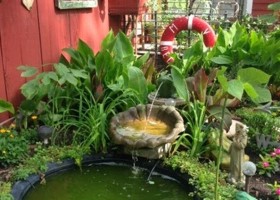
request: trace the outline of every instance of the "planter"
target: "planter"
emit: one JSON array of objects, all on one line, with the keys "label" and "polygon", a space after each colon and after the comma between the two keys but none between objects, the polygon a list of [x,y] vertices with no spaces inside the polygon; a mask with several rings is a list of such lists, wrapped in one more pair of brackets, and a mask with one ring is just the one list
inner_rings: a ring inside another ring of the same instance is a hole
[{"label": "planter", "polygon": [[109,14],[119,15],[132,14],[136,15],[145,13],[147,10],[147,6],[146,8],[145,4],[147,0],[109,0],[108,2]]}]

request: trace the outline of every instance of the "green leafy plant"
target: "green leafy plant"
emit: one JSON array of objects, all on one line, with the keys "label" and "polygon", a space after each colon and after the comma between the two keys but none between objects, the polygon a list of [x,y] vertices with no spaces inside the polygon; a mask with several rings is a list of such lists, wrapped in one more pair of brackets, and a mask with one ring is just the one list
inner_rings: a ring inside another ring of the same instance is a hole
[{"label": "green leafy plant", "polygon": [[267,184],[271,190],[275,199],[276,200],[280,200],[280,184],[276,183],[278,182],[276,180],[274,184]]},{"label": "green leafy plant", "polygon": [[117,91],[109,93],[105,92],[102,100],[97,102],[91,93],[91,91],[85,91],[77,90],[76,92],[80,94],[80,98],[76,99],[72,99],[82,102],[79,107],[71,109],[71,114],[65,113],[62,118],[61,123],[55,125],[59,127],[53,136],[53,143],[59,143],[59,141],[67,141],[69,138],[69,134],[73,139],[71,144],[80,145],[84,148],[92,148],[96,152],[107,152],[107,147],[109,142],[108,127],[110,118],[119,110],[124,110],[131,106],[140,102],[133,90],[127,90],[122,93],[117,92]]},{"label": "green leafy plant", "polygon": [[10,113],[14,114],[15,112],[13,105],[9,102],[2,99],[0,99],[0,113],[6,112],[10,112]]},{"label": "green leafy plant", "polygon": [[4,182],[0,181],[0,199],[3,200],[13,200],[13,196],[11,194],[11,183],[9,182]]},{"label": "green leafy plant", "polygon": [[[183,140],[184,142],[184,146],[187,146],[190,150],[190,155],[191,157],[195,157],[199,156],[205,151],[204,146],[205,142],[207,141],[207,137],[206,133],[202,130],[205,122],[206,112],[206,108],[204,104],[197,100],[193,101],[195,102],[190,102],[187,106],[187,110],[182,110],[181,112],[182,116],[186,119],[186,134],[181,135],[179,140]],[[184,139],[180,138],[182,137],[186,138]]]},{"label": "green leafy plant", "polygon": [[33,156],[31,157],[26,158],[22,163],[18,165],[13,169],[12,174],[11,181],[23,180],[26,179],[29,175],[34,174],[39,174],[43,175],[46,171],[48,169],[48,165],[47,164],[51,162],[58,162],[62,160],[67,158],[71,158],[75,160],[75,162],[78,166],[82,164],[81,163],[83,156],[89,153],[89,149],[81,148],[81,146],[73,146],[75,145],[69,146],[60,147],[56,146],[51,146],[48,148],[44,148],[41,143],[37,143],[36,146],[35,151]]},{"label": "green leafy plant", "polygon": [[[215,173],[216,167],[214,162],[203,162],[203,163],[199,161],[198,157],[194,157],[190,156],[187,152],[181,151],[172,156],[168,158],[165,158],[164,163],[168,166],[172,167],[174,170],[179,169],[183,173],[187,173],[191,178],[189,182],[191,184],[196,188],[195,193],[189,194],[193,196],[196,194],[203,199],[215,199],[215,194],[213,184],[215,181],[216,177]],[[219,186],[218,193],[219,199],[234,199],[237,191],[234,186],[229,184],[225,182],[223,178],[227,177],[225,173],[221,172],[221,176],[219,180]]]},{"label": "green leafy plant", "polygon": [[[148,54],[138,58],[134,55],[133,48],[131,43],[125,34],[121,32],[115,37],[111,30],[103,41],[101,50],[95,55],[90,47],[80,39],[77,49],[69,48],[63,50],[70,55],[70,62],[62,55],[59,63],[54,64],[53,71],[39,72],[38,68],[26,66],[19,66],[18,69],[22,71],[21,76],[27,78],[34,78],[22,85],[21,90],[26,99],[22,104],[20,110],[22,114],[27,115],[35,114],[39,115],[44,122],[50,125],[60,119],[61,115],[80,103],[76,101],[72,101],[72,99],[80,96],[74,92],[79,88],[79,90],[91,90],[96,100],[102,99],[105,90],[118,91],[128,89],[133,89],[137,94],[142,103],[146,102],[148,90],[147,82],[141,69],[149,57]],[[48,102],[47,107],[45,102]]]},{"label": "green leafy plant", "polygon": [[[102,42],[101,50],[95,54],[89,46],[80,39],[77,49],[69,48],[63,49],[70,56],[69,60],[62,56],[59,63],[54,64],[53,71],[39,72],[36,68],[27,66],[20,66],[18,70],[22,70],[22,77],[33,78],[22,86],[21,90],[26,99],[20,106],[20,113],[26,119],[32,115],[38,116],[38,125],[42,124],[51,126],[55,128],[53,139],[59,144],[64,140],[65,144],[81,142],[84,145],[93,147],[96,150],[106,151],[106,147],[108,140],[106,126],[110,116],[119,108],[147,102],[148,87],[149,83],[145,78],[144,70],[143,68],[149,56],[148,53],[138,58],[134,53],[132,45],[129,39],[124,33],[120,32],[115,36],[111,30]],[[26,129],[28,123],[24,123]]]},{"label": "green leafy plant", "polygon": [[249,148],[253,148],[259,152],[266,151],[267,151],[273,148],[270,146],[265,146],[261,145],[259,148],[256,143],[256,138],[261,136],[262,135],[266,136],[264,137],[269,137],[271,141],[279,141],[279,132],[278,130],[280,126],[280,122],[279,118],[271,114],[261,110],[262,109],[254,108],[253,108],[244,107],[240,108],[235,111],[235,115],[236,115],[241,118],[244,123],[249,127],[248,135],[250,139],[253,142],[248,143]]},{"label": "green leafy plant", "polygon": [[260,154],[261,162],[260,160],[257,164],[258,170],[260,175],[265,175],[269,177],[270,177],[277,172],[279,172],[280,170],[280,163],[279,165],[280,159],[280,148],[277,148],[269,154],[261,155]]},{"label": "green leafy plant", "polygon": [[18,164],[20,162],[27,156],[28,150],[28,143],[26,139],[21,135],[17,133],[14,129],[2,128],[0,130],[0,166],[5,167],[12,165]]},{"label": "green leafy plant", "polygon": [[280,61],[279,58],[279,41],[273,36],[273,32],[267,34],[253,30],[248,31],[245,25],[241,25],[236,21],[228,30],[224,29],[219,29],[218,37],[214,48],[207,54],[205,63],[208,63],[207,67],[227,66],[228,68],[227,72],[228,72],[227,76],[234,78],[239,70],[245,68],[253,67],[263,71],[263,72],[274,75],[270,81],[273,82],[278,80],[279,72],[278,66]]}]

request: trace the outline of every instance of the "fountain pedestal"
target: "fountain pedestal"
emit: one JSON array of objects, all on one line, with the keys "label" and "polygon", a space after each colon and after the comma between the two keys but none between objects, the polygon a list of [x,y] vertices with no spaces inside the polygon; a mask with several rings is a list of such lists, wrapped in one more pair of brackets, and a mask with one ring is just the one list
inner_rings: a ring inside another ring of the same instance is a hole
[{"label": "fountain pedestal", "polygon": [[129,147],[125,146],[124,149],[124,153],[127,154],[133,155],[149,159],[159,159],[168,155],[171,147],[171,143],[167,143],[153,148],[147,148],[133,149]]}]

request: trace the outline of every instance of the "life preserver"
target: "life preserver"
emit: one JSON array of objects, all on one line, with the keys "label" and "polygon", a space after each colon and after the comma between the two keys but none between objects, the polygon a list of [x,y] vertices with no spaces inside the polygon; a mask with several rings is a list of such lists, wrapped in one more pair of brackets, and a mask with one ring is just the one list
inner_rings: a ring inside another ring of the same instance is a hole
[{"label": "life preserver", "polygon": [[185,30],[194,30],[202,34],[203,34],[203,40],[206,47],[213,47],[215,43],[216,39],[214,30],[212,28],[208,23],[201,19],[192,15],[191,15],[187,17],[180,17],[175,19],[165,30],[161,38],[160,47],[161,54],[163,58],[163,60],[167,63],[171,63],[175,60],[171,57],[168,55],[173,52],[173,41],[175,37],[180,31]]}]

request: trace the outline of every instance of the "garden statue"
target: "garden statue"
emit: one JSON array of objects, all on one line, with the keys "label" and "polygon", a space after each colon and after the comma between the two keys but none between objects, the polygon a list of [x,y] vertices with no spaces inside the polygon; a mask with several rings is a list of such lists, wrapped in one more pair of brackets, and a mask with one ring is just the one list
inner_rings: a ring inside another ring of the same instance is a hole
[{"label": "garden statue", "polygon": [[248,127],[245,125],[240,124],[236,124],[236,132],[235,134],[229,150],[230,156],[230,171],[228,179],[228,182],[240,185],[240,184],[244,185],[245,183],[245,177],[242,171],[242,165],[244,161],[244,150],[247,144],[247,137]]}]

